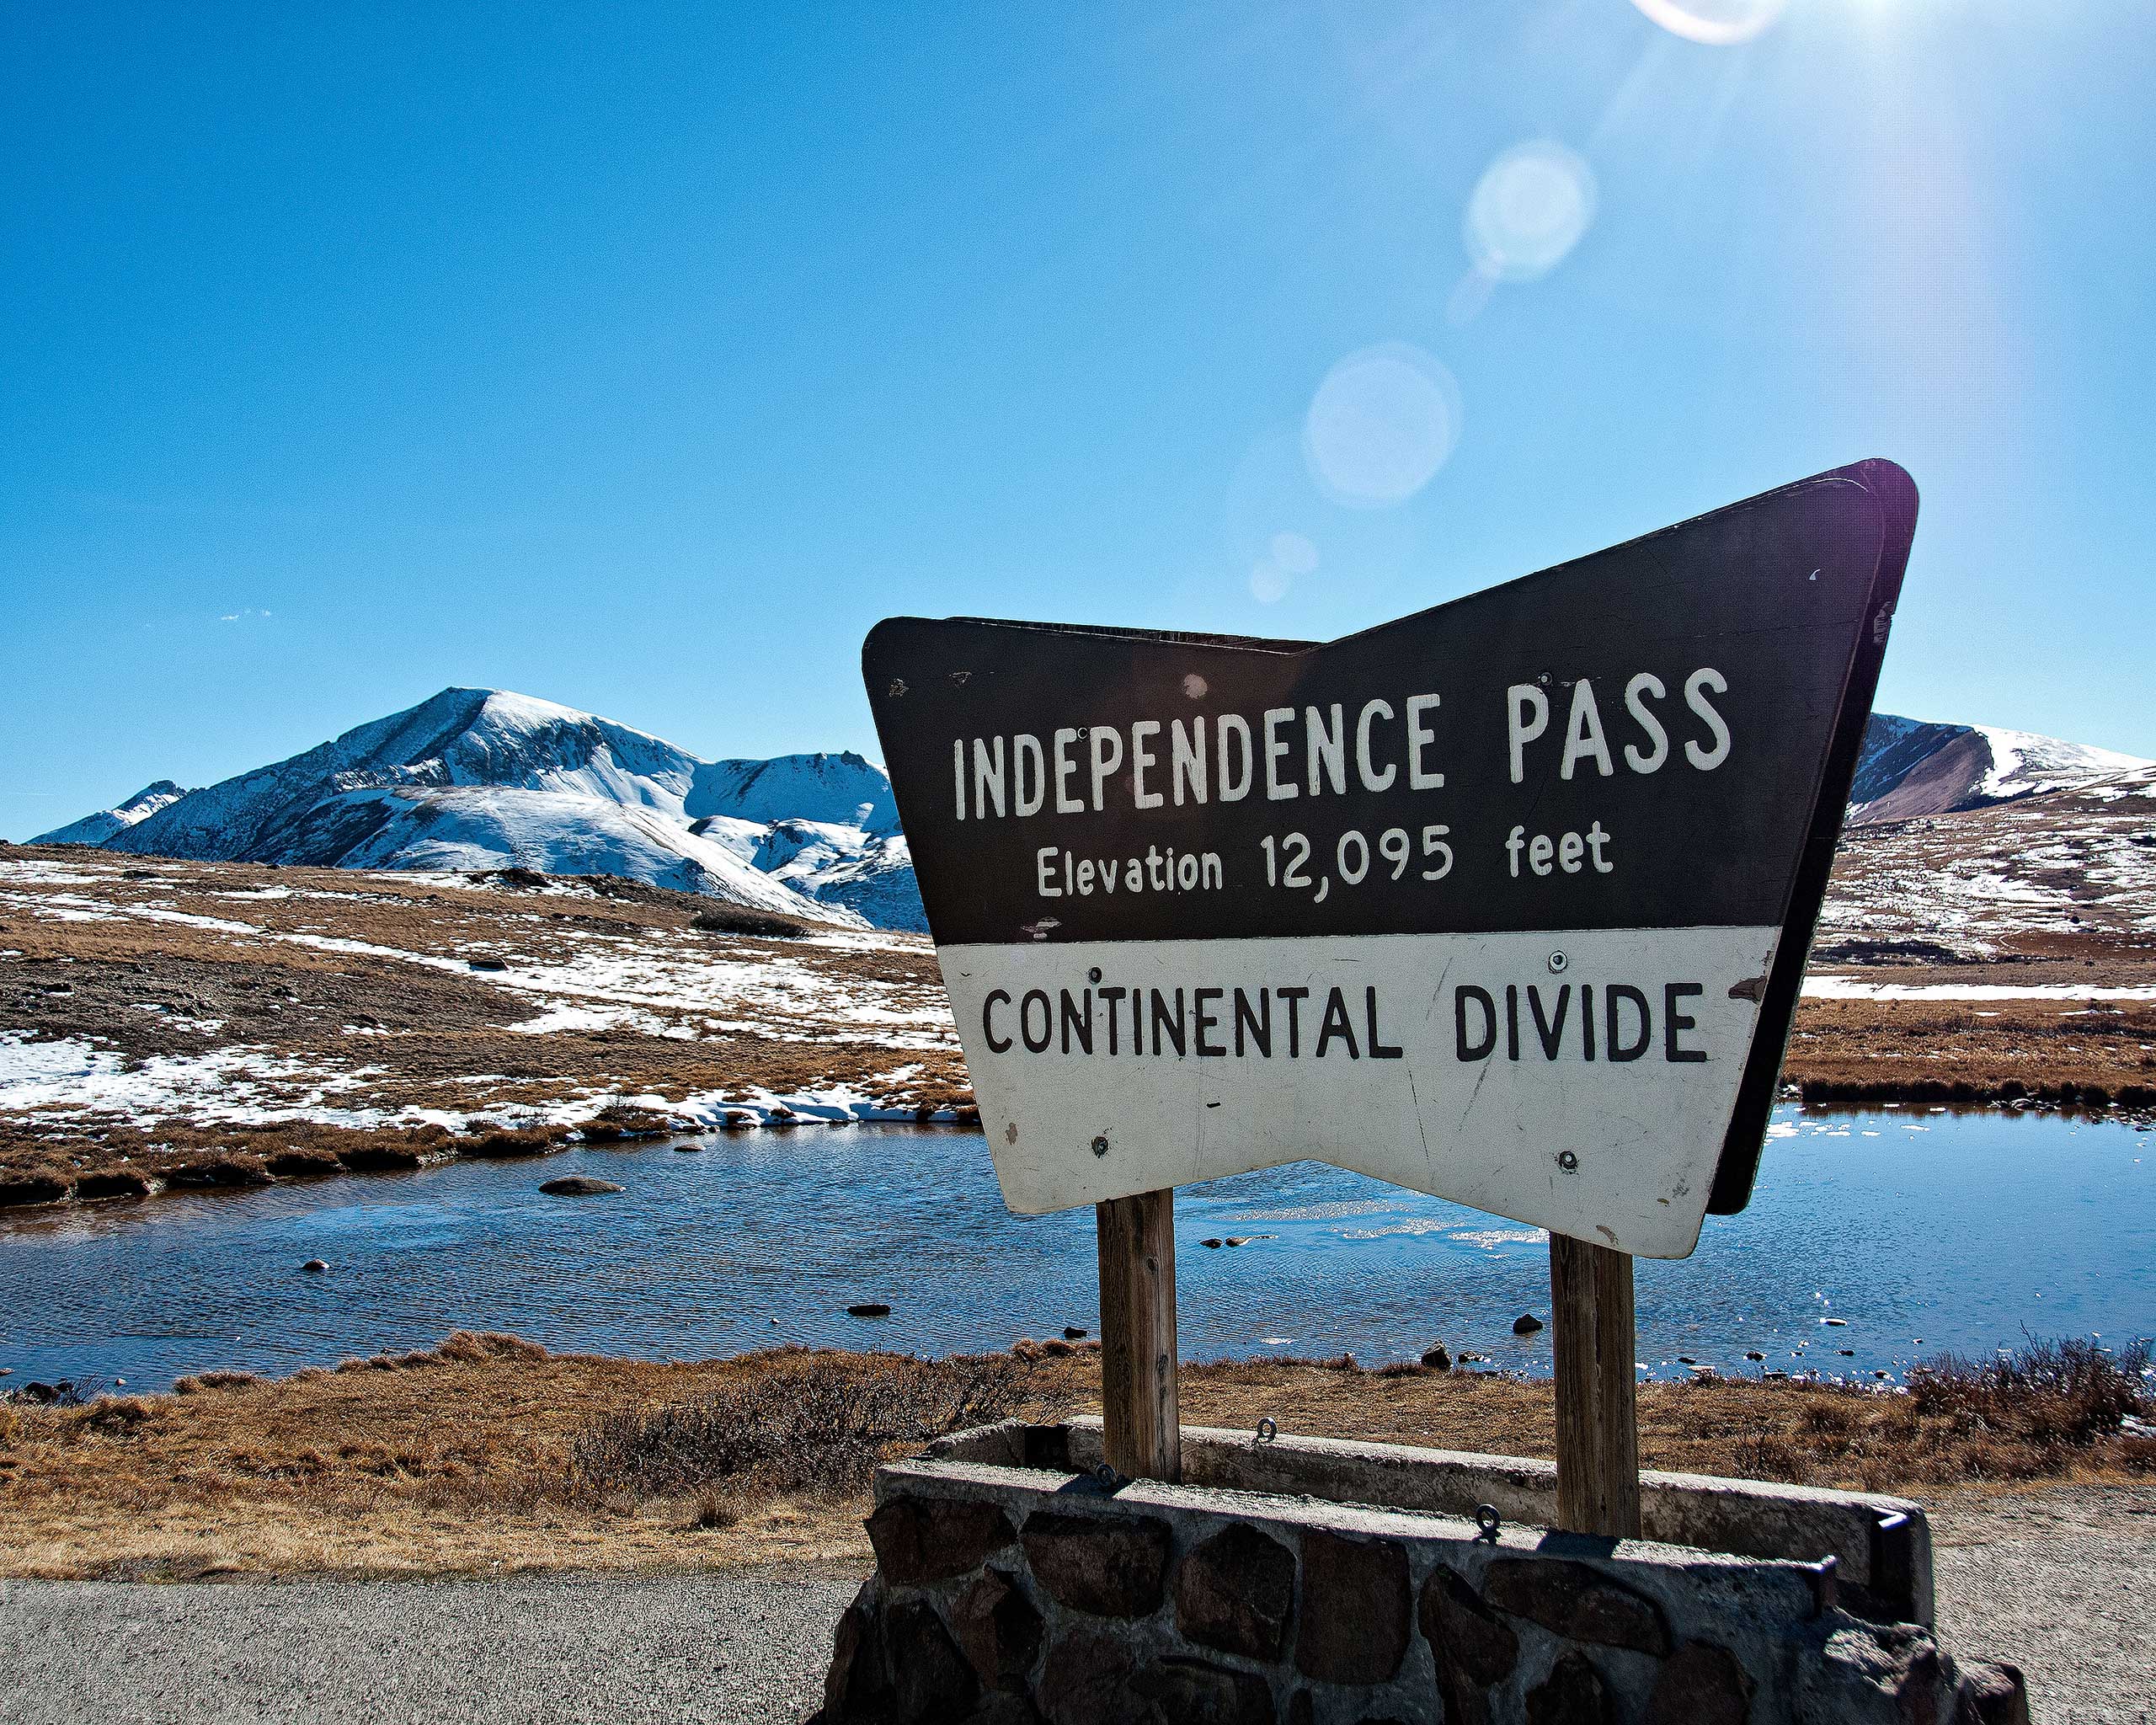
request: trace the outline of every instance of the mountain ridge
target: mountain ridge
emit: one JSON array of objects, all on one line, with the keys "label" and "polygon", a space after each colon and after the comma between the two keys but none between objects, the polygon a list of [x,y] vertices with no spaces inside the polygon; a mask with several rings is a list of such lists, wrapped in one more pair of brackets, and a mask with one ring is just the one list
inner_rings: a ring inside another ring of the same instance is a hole
[{"label": "mountain ridge", "polygon": [[1920,721],[1876,712],[1870,718],[1852,788],[1848,820],[1850,825],[1866,825],[1973,810],[2061,790],[2072,790],[2116,774],[2145,768],[2152,762],[2115,751],[2000,727]]},{"label": "mountain ridge", "polygon": [[[851,900],[874,900],[888,927],[922,927],[908,851],[869,841],[895,837],[895,806],[883,769],[855,753],[802,755],[764,761],[707,761],[663,739],[574,708],[509,691],[451,686],[408,708],[359,725],[308,750],[178,797],[131,821],[112,810],[45,836],[148,856],[357,868],[478,869],[514,866],[554,874],[612,873],[814,921],[869,926]],[[814,870],[794,869],[787,879],[756,865],[757,842],[771,824],[753,815],[776,808],[788,818],[835,819],[861,838],[832,852],[849,866],[827,899]],[[701,822],[738,828],[732,844],[692,830]],[[878,865],[867,880],[859,864],[873,849]]]},{"label": "mountain ridge", "polygon": [[[812,921],[925,931],[926,919],[887,772],[854,751],[708,761],[666,740],[606,718],[515,692],[453,686],[409,708],[363,724],[307,750],[193,791],[159,779],[123,804],[40,836],[35,841],[88,843],[114,851],[186,858],[359,868],[474,871],[513,866],[552,874],[612,873]],[[2084,786],[2151,764],[2127,755],[2002,728],[1929,722],[1875,713],[1868,723],[1847,817],[1852,827],[1965,812]]]},{"label": "mountain ridge", "polygon": [[193,793],[168,778],[152,782],[123,802],[37,836],[32,842],[101,845],[111,837]]}]

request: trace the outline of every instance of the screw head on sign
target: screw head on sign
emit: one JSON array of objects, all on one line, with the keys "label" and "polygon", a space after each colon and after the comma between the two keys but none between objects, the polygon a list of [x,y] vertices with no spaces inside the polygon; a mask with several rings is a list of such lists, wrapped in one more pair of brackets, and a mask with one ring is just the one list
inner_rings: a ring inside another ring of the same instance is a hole
[{"label": "screw head on sign", "polygon": [[1088,980],[1091,984],[1098,985],[1102,980],[1102,971],[1099,966],[1090,967],[1088,973]]},{"label": "screw head on sign", "polygon": [[1550,952],[1547,960],[1547,967],[1551,975],[1561,974],[1568,968],[1569,961],[1566,954],[1561,950]]},{"label": "screw head on sign", "polygon": [[1091,1146],[1093,1154],[1097,1157],[1105,1157],[1108,1150],[1108,1141],[1105,1135],[1095,1136],[1091,1140]]},{"label": "screw head on sign", "polygon": [[1578,1157],[1575,1152],[1568,1149],[1559,1153],[1556,1159],[1561,1167],[1569,1172],[1577,1170],[1578,1164]]}]

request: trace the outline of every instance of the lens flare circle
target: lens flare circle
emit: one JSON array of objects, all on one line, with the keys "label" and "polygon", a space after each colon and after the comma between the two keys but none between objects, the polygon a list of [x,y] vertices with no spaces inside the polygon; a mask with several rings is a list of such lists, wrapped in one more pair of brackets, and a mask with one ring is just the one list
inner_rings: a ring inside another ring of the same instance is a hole
[{"label": "lens flare circle", "polygon": [[1464,238],[1478,271],[1496,281],[1519,283],[1546,275],[1575,247],[1594,218],[1598,188],[1593,168],[1584,158],[1555,141],[1536,140],[1516,145],[1498,155],[1481,175],[1470,197],[1464,222]]},{"label": "lens flare circle", "polygon": [[1315,393],[1304,422],[1303,450],[1310,473],[1322,493],[1333,503],[1357,508],[1382,508],[1402,503],[1420,491],[1444,465],[1457,443],[1463,415],[1459,388],[1450,373],[1433,355],[1407,343],[1381,344],[1347,355],[1331,369]]},{"label": "lens flare circle", "polygon": [[1284,597],[1292,584],[1292,575],[1267,558],[1254,565],[1248,578],[1249,589],[1253,598],[1262,604],[1273,604]]},{"label": "lens flare circle", "polygon": [[1314,572],[1319,563],[1319,554],[1315,544],[1305,535],[1290,531],[1283,531],[1273,536],[1269,547],[1272,560],[1290,575],[1304,575]]},{"label": "lens flare circle", "polygon": [[1734,46],[1754,39],[1773,25],[1786,8],[1788,0],[1631,0],[1637,10],[1662,28],[1687,40],[1713,46]]}]

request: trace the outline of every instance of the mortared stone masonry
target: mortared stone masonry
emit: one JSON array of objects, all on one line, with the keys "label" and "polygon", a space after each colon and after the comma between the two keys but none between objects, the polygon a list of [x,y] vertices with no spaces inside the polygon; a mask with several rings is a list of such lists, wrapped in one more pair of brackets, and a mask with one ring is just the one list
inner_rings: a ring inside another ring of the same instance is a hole
[{"label": "mortared stone masonry", "polygon": [[[878,1567],[837,1626],[823,1717],[828,1725],[2027,1725],[2026,1693],[2013,1667],[1954,1658],[1932,1632],[1929,1541],[1919,1506],[1892,1498],[1669,1475],[1642,1477],[1647,1540],[1620,1542],[1556,1533],[1532,1518],[1555,1493],[1546,1462],[1185,1429],[1183,1484],[1102,1476],[1098,1422],[1049,1427],[1003,1424],[939,1441],[924,1459],[883,1467],[868,1528]],[[1495,1534],[1473,1519],[1478,1503],[1499,1507]]]}]

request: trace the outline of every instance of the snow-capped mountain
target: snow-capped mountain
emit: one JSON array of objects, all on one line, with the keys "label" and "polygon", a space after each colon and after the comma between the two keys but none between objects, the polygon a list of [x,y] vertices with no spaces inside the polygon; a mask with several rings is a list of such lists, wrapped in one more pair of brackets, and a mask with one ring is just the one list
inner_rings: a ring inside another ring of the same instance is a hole
[{"label": "snow-capped mountain", "polygon": [[1869,722],[1852,789],[1849,820],[1853,823],[1890,821],[1968,810],[2084,784],[2151,763],[2118,752],[1996,727],[1929,723],[1875,713]]},{"label": "snow-capped mountain", "polygon": [[[905,850],[877,844],[896,821],[887,775],[857,755],[805,755],[766,761],[707,761],[664,740],[567,707],[507,692],[451,688],[408,709],[361,726],[296,756],[171,799],[155,812],[84,841],[141,854],[344,867],[483,869],[515,865],[548,873],[612,873],[812,920],[919,928],[925,925]],[[773,841],[771,821],[802,813],[830,830],[818,859],[848,867],[827,898],[823,878],[792,840]],[[744,810],[781,809],[790,797],[800,809],[759,820]],[[866,916],[855,903],[873,903],[883,915]],[[873,849],[877,867],[857,866]]]},{"label": "snow-capped mountain", "polygon": [[101,845],[115,835],[138,823],[191,793],[168,779],[152,782],[119,805],[90,814],[62,827],[37,836],[31,842],[40,843]]}]

